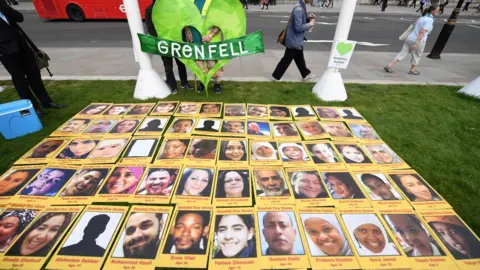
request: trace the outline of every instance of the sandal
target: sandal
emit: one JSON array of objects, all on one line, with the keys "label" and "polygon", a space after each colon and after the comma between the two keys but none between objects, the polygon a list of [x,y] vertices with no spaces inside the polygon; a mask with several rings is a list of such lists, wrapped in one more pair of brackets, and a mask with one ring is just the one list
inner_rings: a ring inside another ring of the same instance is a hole
[{"label": "sandal", "polygon": [[386,66],[385,68],[384,66],[384,70],[388,73],[393,73],[393,71],[390,67]]},{"label": "sandal", "polygon": [[416,70],[414,71],[409,71],[408,74],[413,75],[419,75],[420,73],[420,72]]}]

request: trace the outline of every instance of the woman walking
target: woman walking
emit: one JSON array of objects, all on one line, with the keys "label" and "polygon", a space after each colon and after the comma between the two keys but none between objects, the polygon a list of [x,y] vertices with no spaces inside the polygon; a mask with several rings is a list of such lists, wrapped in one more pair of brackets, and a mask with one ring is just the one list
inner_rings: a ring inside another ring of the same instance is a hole
[{"label": "woman walking", "polygon": [[420,4],[420,8],[417,10],[416,11],[416,12],[421,11],[422,15],[424,12],[424,5],[427,4],[428,0],[421,0]]},{"label": "woman walking", "polygon": [[262,6],[261,10],[262,9],[263,10],[266,5],[266,10],[268,10],[269,2],[269,0],[261,0]]},{"label": "woman walking", "polygon": [[414,75],[418,75],[421,73],[415,69],[420,60],[424,50],[426,42],[428,36],[431,32],[433,28],[434,18],[439,12],[439,8],[437,4],[433,4],[423,12],[423,16],[418,19],[415,25],[413,30],[407,37],[400,53],[384,68],[386,72],[393,73],[392,66],[396,63],[403,60],[408,54],[411,54],[411,66],[410,70],[407,74]]}]

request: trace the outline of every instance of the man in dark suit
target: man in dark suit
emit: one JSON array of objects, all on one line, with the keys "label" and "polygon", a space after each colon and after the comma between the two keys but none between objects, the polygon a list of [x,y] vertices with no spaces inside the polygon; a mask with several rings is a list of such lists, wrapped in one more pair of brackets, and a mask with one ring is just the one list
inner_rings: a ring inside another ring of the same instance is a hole
[{"label": "man in dark suit", "polygon": [[24,18],[22,14],[9,6],[4,0],[0,0],[0,61],[12,77],[12,81],[21,99],[29,99],[39,114],[43,116],[43,112],[36,98],[40,101],[41,105],[46,108],[62,108],[66,106],[53,103],[51,98],[46,90],[42,80],[40,71],[36,64],[36,61],[32,50],[25,39],[20,32],[17,23],[23,22]]}]

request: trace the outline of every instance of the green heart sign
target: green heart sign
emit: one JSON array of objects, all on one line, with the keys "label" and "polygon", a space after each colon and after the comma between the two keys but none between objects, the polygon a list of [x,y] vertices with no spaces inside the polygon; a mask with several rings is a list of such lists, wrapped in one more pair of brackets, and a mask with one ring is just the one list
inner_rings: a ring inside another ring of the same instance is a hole
[{"label": "green heart sign", "polygon": [[354,44],[341,42],[337,44],[336,49],[339,53],[341,57],[342,56],[350,52],[353,48],[353,45]]},{"label": "green heart sign", "polygon": [[[211,27],[216,26],[221,29],[221,33],[225,40],[241,37],[246,34],[246,18],[244,9],[238,0],[206,0],[205,5],[209,5],[204,20],[201,13],[195,4],[193,0],[157,0],[154,6],[152,14],[152,19],[156,30],[159,37],[182,43],[182,35],[183,31],[186,26],[191,26],[197,29],[202,36],[206,36]],[[226,64],[231,60],[229,59],[219,60],[207,74],[191,59],[180,59],[199,79],[207,89],[208,83],[214,74]]]}]

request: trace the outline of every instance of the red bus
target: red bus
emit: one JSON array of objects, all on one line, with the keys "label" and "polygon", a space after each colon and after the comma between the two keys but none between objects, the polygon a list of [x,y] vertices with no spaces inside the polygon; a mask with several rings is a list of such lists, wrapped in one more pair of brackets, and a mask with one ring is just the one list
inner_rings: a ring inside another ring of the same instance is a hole
[{"label": "red bus", "polygon": [[[33,0],[34,5],[40,17],[44,19],[69,19],[73,21],[80,22],[90,19],[126,19],[126,15],[124,11],[123,0]],[[152,3],[152,0],[138,0],[142,16],[144,18],[145,8]]]}]

